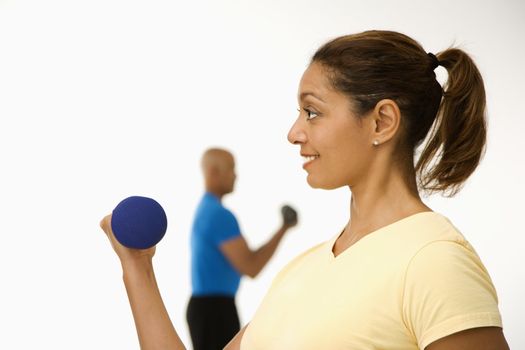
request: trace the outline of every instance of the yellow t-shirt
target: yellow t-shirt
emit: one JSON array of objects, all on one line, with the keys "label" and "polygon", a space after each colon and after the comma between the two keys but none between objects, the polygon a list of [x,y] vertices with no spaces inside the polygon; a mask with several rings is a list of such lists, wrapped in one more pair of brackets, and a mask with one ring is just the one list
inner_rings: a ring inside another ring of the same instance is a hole
[{"label": "yellow t-shirt", "polygon": [[375,349],[402,350],[423,349],[436,340],[465,329],[489,326],[502,327],[495,289],[487,272],[473,248],[446,218],[434,212],[425,212],[410,216],[367,235],[336,257],[331,250],[338,236],[327,242],[314,247],[296,258],[278,274],[245,332],[241,344],[241,350],[307,350],[334,349],[370,350]]}]

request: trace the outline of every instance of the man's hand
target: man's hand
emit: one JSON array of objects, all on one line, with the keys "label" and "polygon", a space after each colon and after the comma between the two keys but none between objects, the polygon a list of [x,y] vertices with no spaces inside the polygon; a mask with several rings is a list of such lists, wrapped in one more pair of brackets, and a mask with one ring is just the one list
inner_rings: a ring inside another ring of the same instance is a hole
[{"label": "man's hand", "polygon": [[298,223],[298,215],[296,211],[291,207],[287,205],[286,205],[281,208],[281,212],[283,221],[283,228],[290,228],[296,226]]}]

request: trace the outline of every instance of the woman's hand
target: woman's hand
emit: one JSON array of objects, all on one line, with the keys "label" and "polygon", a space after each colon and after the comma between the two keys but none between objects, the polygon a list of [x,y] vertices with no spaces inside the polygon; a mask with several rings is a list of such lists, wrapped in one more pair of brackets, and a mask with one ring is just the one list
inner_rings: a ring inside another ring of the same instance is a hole
[{"label": "woman's hand", "polygon": [[118,256],[120,260],[123,265],[125,264],[143,260],[150,261],[153,257],[155,253],[155,246],[147,249],[138,249],[128,248],[122,245],[115,237],[112,231],[111,226],[111,214],[104,217],[100,222],[100,226],[108,238],[114,250]]}]

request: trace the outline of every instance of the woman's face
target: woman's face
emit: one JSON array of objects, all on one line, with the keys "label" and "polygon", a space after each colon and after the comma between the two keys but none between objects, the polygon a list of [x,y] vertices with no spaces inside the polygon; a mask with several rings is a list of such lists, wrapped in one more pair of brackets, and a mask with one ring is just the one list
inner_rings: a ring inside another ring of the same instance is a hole
[{"label": "woman's face", "polygon": [[364,116],[359,119],[352,111],[351,104],[347,96],[335,90],[329,82],[325,69],[318,63],[312,63],[305,71],[299,84],[298,99],[300,112],[288,135],[288,139],[291,143],[300,145],[300,152],[304,159],[303,167],[308,173],[307,180],[310,186],[315,188],[332,189],[347,185],[354,186],[366,177],[374,151],[372,142],[374,127],[370,117]]}]

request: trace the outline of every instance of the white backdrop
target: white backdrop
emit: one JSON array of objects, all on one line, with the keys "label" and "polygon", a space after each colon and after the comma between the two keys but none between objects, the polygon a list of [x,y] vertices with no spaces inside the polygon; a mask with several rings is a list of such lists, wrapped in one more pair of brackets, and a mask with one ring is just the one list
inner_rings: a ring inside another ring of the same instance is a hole
[{"label": "white backdrop", "polygon": [[237,300],[243,324],[249,321],[276,272],[296,254],[338,232],[348,219],[349,190],[323,191],[308,188],[297,148],[287,144],[286,134],[296,116],[296,91],[299,79],[316,47],[335,36],[370,29],[389,29],[404,32],[419,41],[429,51],[436,52],[456,43],[473,55],[484,77],[488,94],[489,142],[486,157],[463,191],[454,199],[428,198],[429,206],[451,218],[474,245],[490,273],[498,291],[505,332],[512,349],[525,348],[522,317],[525,313],[525,266],[521,252],[523,243],[524,155],[524,66],[525,2],[518,0],[494,1],[394,1],[258,1],[64,0],[32,1],[0,0],[0,238],[0,349],[139,349],[117,259],[98,226],[98,220],[128,195],[146,195],[159,200],[169,215],[169,231],[159,246],[155,260],[157,277],[171,317],[184,341],[189,344],[184,314],[189,291],[188,237],[193,211],[203,191],[198,162],[203,149],[213,145],[232,149],[238,164],[237,191],[224,201],[238,216],[244,234],[254,248],[266,240],[279,224],[279,206],[289,202],[299,209],[302,223],[286,237],[273,260],[256,280],[243,280]]}]

